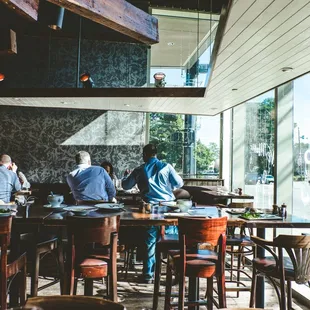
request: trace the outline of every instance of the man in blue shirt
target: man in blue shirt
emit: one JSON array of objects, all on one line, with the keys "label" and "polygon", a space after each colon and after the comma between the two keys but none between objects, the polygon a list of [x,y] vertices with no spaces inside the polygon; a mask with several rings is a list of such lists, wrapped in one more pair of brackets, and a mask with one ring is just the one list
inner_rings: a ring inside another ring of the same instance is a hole
[{"label": "man in blue shirt", "polygon": [[12,192],[16,192],[20,190],[21,190],[21,184],[18,177],[16,173],[17,167],[13,162],[12,164],[11,158],[9,155],[3,154],[0,158],[0,200],[1,200],[5,203],[11,202],[10,201],[10,200]]},{"label": "man in blue shirt", "polygon": [[[152,144],[148,144],[143,149],[143,159],[145,163],[134,169],[132,173],[128,175],[126,175],[122,181],[122,187],[126,190],[131,188],[137,184],[142,196],[142,199],[146,202],[156,204],[162,201],[168,201],[176,199],[172,191],[183,186],[183,181],[172,166],[157,159],[157,150],[156,146]],[[152,226],[146,230],[145,242],[147,255],[143,261],[143,281],[147,283],[152,283],[155,263],[155,247],[159,236],[160,228],[159,226]],[[169,233],[173,230],[169,226],[165,233]]]},{"label": "man in blue shirt", "polygon": [[112,201],[116,194],[116,191],[112,181],[105,169],[99,166],[91,166],[91,161],[89,153],[84,151],[79,151],[75,158],[77,166],[77,168],[70,173],[67,178],[67,182],[71,189],[75,200],[97,200]]}]

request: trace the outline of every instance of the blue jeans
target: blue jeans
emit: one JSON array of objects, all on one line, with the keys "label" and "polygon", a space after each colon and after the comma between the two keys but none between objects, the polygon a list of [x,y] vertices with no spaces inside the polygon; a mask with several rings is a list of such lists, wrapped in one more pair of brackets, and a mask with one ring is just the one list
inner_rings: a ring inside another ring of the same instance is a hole
[{"label": "blue jeans", "polygon": [[[160,235],[160,226],[152,226],[146,230],[145,233],[146,233],[145,240],[146,251],[145,256],[143,260],[143,273],[144,277],[150,278],[154,276],[153,275],[155,268],[155,261],[156,263],[155,256],[156,244],[159,239]],[[166,226],[165,229],[165,234],[178,234],[178,228],[175,226]]]}]

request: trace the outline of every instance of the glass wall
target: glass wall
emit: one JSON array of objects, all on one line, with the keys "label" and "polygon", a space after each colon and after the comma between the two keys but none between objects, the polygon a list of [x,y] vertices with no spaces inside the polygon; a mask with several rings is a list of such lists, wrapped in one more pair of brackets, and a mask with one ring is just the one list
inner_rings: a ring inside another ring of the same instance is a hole
[{"label": "glass wall", "polygon": [[[158,158],[172,164],[179,173],[186,177],[211,178],[218,178],[220,164],[219,160],[220,140],[220,117],[191,116],[191,128],[187,127],[186,116],[177,114],[170,114],[150,113],[150,133],[149,142],[157,145],[158,149]],[[192,175],[187,175],[184,171],[193,171]],[[191,161],[187,161],[186,154],[191,157]],[[189,163],[190,167],[185,167],[185,163]]]},{"label": "glass wall", "polygon": [[294,129],[293,152],[293,197],[293,213],[296,215],[305,217],[310,219],[310,170],[309,172],[310,164],[310,126],[309,128],[310,120],[310,91],[309,87],[310,83],[310,75],[308,74],[294,81]]},{"label": "glass wall", "polygon": [[265,208],[270,208],[273,203],[274,173],[274,148],[275,116],[275,103],[274,92],[272,91],[251,100],[246,103],[233,108],[232,133],[233,142],[232,153],[232,188],[242,188],[246,194],[254,195],[255,198],[254,203],[256,207]]}]

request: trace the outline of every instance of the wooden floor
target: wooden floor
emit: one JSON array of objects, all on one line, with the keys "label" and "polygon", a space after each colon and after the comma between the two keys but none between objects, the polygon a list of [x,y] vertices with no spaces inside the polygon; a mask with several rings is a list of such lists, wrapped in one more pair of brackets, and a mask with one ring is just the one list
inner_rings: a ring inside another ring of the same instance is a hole
[{"label": "wooden floor", "polygon": [[[137,278],[141,271],[141,267],[137,266],[135,271],[130,271],[128,274],[128,279],[124,281],[124,274],[120,270],[118,277],[118,290],[119,302],[126,306],[127,310],[147,310],[152,309],[153,284],[145,284],[137,283]],[[250,292],[241,292],[239,298],[236,298],[236,292],[228,292],[227,305],[229,307],[248,307]],[[274,291],[268,283],[266,286],[266,303],[265,308],[276,310],[279,309],[278,302]],[[59,283],[52,286],[39,292],[39,295],[59,295]],[[94,292],[95,296],[105,296],[105,285],[97,281],[94,285]],[[293,303],[294,310],[308,310],[309,308],[296,302],[294,298]],[[78,283],[78,294],[83,295],[83,283],[82,281]],[[205,291],[205,281],[201,280],[200,287],[201,285],[201,296],[203,296]],[[158,309],[163,309],[163,305],[164,297],[161,297]],[[49,281],[40,278],[39,285],[43,285]],[[164,285],[160,288],[164,291]],[[177,285],[173,288],[177,290]],[[206,309],[205,307],[201,307],[201,309]],[[28,283],[28,287],[30,287],[30,283]]]}]

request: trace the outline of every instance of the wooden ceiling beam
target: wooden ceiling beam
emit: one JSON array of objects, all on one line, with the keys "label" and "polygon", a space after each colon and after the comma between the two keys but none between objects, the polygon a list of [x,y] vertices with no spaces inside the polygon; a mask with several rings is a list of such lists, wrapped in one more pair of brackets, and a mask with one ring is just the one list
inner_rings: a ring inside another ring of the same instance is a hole
[{"label": "wooden ceiling beam", "polygon": [[63,7],[68,10],[78,15],[80,15],[95,22],[103,25],[126,35],[146,44],[153,44],[159,42],[158,25],[158,20],[154,17],[141,10],[124,0],[91,0],[93,1],[85,0],[47,0],[50,2]]},{"label": "wooden ceiling beam", "polygon": [[11,9],[16,11],[18,14],[23,16],[33,21],[37,21],[38,19],[38,14],[39,0],[0,0],[0,2],[4,3],[6,5]]}]

